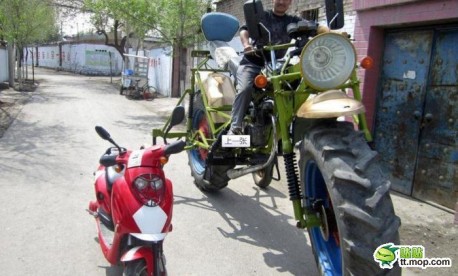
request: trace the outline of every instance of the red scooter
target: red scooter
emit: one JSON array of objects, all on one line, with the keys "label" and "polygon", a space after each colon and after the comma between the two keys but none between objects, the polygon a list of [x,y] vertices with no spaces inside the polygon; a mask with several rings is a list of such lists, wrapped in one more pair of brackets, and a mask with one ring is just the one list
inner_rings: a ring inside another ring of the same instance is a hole
[{"label": "red scooter", "polygon": [[[169,155],[181,152],[185,146],[185,142],[180,140],[167,145],[158,145],[138,150],[127,150],[117,145],[103,127],[96,126],[96,131],[102,139],[106,140],[115,146],[107,149],[100,159],[100,165],[95,174],[95,191],[97,201],[90,201],[88,212],[95,217],[97,226],[99,244],[106,259],[113,265],[124,264],[124,275],[166,275],[165,259],[162,245],[165,237],[172,229],[173,191],[172,182],[164,176],[163,166],[167,163]],[[171,125],[167,131],[174,125],[180,124],[184,117],[184,107],[177,107],[172,114]]]}]

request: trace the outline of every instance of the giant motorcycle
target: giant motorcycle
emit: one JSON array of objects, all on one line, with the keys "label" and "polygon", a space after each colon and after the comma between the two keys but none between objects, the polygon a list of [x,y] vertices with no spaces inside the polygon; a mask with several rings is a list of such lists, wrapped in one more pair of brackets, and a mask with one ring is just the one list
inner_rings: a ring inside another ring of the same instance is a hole
[{"label": "giant motorcycle", "polygon": [[[167,132],[169,122],[161,129],[153,129],[153,144],[159,138],[186,137],[189,164],[196,186],[203,191],[214,192],[226,187],[229,181],[247,174],[252,174],[254,183],[261,188],[267,188],[272,180],[279,180],[278,157],[283,156],[289,196],[293,206],[297,227],[308,230],[317,265],[322,275],[359,275],[400,274],[399,266],[392,269],[381,269],[375,261],[373,255],[378,246],[391,242],[398,245],[400,220],[395,214],[389,192],[390,182],[380,165],[377,152],[371,149],[372,137],[367,125],[357,71],[369,67],[372,63],[369,56],[357,63],[356,51],[348,36],[332,30],[318,35],[320,29],[315,22],[303,21],[288,26],[288,32],[293,42],[282,45],[271,45],[269,32],[262,23],[263,9],[261,1],[251,0],[244,3],[244,13],[250,37],[264,45],[257,49],[257,54],[263,56],[270,55],[270,60],[253,82],[256,88],[244,120],[243,135],[226,135],[230,126],[232,104],[236,92],[232,76],[236,71],[238,55],[228,44],[238,30],[240,22],[232,15],[216,12],[204,14],[201,27],[211,51],[196,50],[191,55],[201,61],[191,70],[191,88],[186,90],[176,106],[182,105],[185,98],[189,98],[186,132]],[[343,0],[326,0],[326,15],[329,29],[333,30],[343,28]],[[283,60],[276,60],[275,50],[291,49]],[[296,162],[296,152],[300,153],[300,161]]]}]

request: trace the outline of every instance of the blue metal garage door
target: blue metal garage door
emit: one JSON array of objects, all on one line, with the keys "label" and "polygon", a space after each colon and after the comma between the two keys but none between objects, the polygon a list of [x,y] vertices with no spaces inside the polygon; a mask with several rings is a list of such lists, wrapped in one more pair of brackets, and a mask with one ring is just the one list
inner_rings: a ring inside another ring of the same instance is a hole
[{"label": "blue metal garage door", "polygon": [[377,150],[381,153],[382,160],[392,175],[393,190],[422,199],[436,202],[453,209],[458,197],[458,145],[458,31],[457,27],[440,28],[391,32],[386,33],[381,81],[375,126],[375,142]]}]

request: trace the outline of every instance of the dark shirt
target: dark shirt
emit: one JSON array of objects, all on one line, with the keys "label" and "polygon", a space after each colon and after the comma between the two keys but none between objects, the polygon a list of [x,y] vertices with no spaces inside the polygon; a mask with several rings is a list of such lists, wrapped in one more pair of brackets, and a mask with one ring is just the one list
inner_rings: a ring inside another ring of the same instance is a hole
[{"label": "dark shirt", "polygon": [[[296,23],[302,19],[298,17],[286,14],[282,16],[275,15],[272,10],[268,10],[270,11],[265,11],[264,18],[261,22],[264,24],[271,34],[271,39],[272,45],[276,45],[288,43],[292,40],[288,35],[287,30],[288,24],[292,23]],[[264,60],[262,57],[254,55],[245,55],[240,64],[246,64],[247,62],[251,62],[257,65],[262,66],[264,65]],[[287,51],[286,49],[282,50],[275,51],[276,58],[283,58]],[[263,52],[267,62],[270,61],[270,52]],[[261,46],[258,41],[254,41],[254,46]],[[243,29],[247,30],[247,26],[244,25],[239,29]]]}]

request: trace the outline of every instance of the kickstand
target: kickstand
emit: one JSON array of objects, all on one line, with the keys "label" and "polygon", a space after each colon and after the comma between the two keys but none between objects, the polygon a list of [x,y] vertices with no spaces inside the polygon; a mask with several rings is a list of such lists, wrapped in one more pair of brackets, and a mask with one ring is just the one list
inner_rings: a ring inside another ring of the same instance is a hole
[{"label": "kickstand", "polygon": [[279,168],[278,162],[278,158],[279,157],[275,156],[274,165],[275,169],[276,167],[277,177],[274,177],[273,174],[273,169],[272,172],[272,179],[276,181],[280,181],[281,179]]}]

